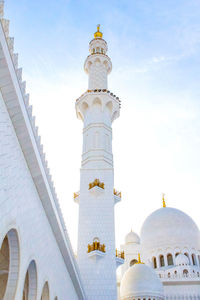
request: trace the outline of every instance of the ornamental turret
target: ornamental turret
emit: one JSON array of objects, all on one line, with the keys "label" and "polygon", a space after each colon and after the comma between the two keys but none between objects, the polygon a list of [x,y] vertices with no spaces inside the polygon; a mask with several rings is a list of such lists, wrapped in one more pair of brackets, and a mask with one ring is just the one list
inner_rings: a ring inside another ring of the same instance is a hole
[{"label": "ornamental turret", "polygon": [[114,205],[121,200],[121,193],[114,189],[114,176],[112,146],[112,122],[119,116],[120,106],[120,99],[107,89],[107,77],[112,69],[112,64],[110,59],[107,55],[108,48],[98,25],[94,37],[89,44],[89,49],[90,53],[85,62],[84,67],[89,79],[88,88],[76,101],[76,109],[77,117],[83,121],[83,140],[82,159],[80,175],[80,191],[74,194],[74,201],[79,204],[78,252],[77,257],[80,270],[85,286],[87,296],[87,300],[117,300],[116,277],[116,267],[123,262],[123,257],[118,255],[116,257],[115,242],[114,209]]},{"label": "ornamental turret", "polygon": [[110,58],[106,55],[107,51],[108,50],[106,41],[102,38],[104,36],[103,35],[99,30],[100,25],[97,26],[97,31],[94,35],[94,39],[89,43],[89,48],[90,54],[87,58],[84,65],[84,69],[87,74],[88,74],[89,80],[88,88],[89,90],[100,89],[107,89],[107,75],[111,72],[112,68],[112,64]]}]

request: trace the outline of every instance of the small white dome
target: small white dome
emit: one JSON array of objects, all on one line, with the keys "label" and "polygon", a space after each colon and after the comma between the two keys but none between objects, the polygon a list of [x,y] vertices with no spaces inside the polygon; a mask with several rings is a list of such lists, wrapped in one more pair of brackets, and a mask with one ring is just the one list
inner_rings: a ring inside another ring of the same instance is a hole
[{"label": "small white dome", "polygon": [[140,239],[139,236],[134,232],[132,231],[128,233],[125,238],[125,242],[126,244],[130,244],[133,243],[138,244],[140,243]]},{"label": "small white dome", "polygon": [[200,245],[200,233],[198,228],[194,221],[188,215],[181,211],[177,209],[168,207],[164,207],[157,210],[147,217],[142,227],[141,232],[141,243],[145,249],[151,250],[152,249],[156,249],[162,247],[185,247],[187,246],[195,249],[199,249]]},{"label": "small white dome", "polygon": [[154,270],[150,267],[144,264],[135,264],[135,265],[129,268],[125,273],[121,281],[120,294],[122,300],[129,299],[133,299],[133,297],[158,297],[162,299],[164,299],[164,295],[163,286],[160,280]]},{"label": "small white dome", "polygon": [[175,260],[175,265],[178,266],[185,266],[189,265],[189,260],[187,256],[181,253],[178,255],[177,256]]}]

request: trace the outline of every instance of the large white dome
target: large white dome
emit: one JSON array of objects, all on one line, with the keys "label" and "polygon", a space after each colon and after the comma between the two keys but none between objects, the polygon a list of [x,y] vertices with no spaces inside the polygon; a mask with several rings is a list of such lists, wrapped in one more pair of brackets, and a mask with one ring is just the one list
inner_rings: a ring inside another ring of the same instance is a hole
[{"label": "large white dome", "polygon": [[177,209],[168,207],[164,207],[157,210],[150,215],[145,221],[142,227],[141,232],[141,243],[145,249],[156,249],[160,247],[187,247],[187,246],[191,248],[200,249],[200,233],[198,228],[194,221],[187,215],[183,212]]},{"label": "large white dome", "polygon": [[150,267],[144,264],[135,264],[135,265],[129,268],[125,273],[122,279],[121,283],[120,292],[120,296],[122,300],[127,299],[133,299],[133,297],[158,297],[162,299],[163,298],[164,300],[163,294],[164,294],[163,290],[163,286],[160,280],[154,270]]},{"label": "large white dome", "polygon": [[132,243],[138,244],[140,243],[140,239],[139,236],[134,232],[132,231],[128,233],[125,238],[125,243],[128,244],[134,244]]}]

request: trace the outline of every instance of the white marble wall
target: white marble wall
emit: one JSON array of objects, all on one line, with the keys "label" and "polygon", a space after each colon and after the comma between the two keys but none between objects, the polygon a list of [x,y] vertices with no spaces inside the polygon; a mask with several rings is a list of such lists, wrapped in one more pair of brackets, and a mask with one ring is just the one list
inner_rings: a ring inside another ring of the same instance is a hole
[{"label": "white marble wall", "polygon": [[47,281],[49,285],[50,296],[49,299],[54,300],[57,295],[58,300],[74,299],[78,299],[76,292],[53,233],[29,171],[23,153],[21,149],[2,97],[0,96],[0,208],[0,246],[8,231],[14,228],[17,233],[19,241],[19,272],[17,280],[15,300],[21,300],[22,296],[25,276],[30,262],[33,260],[36,262],[37,274],[37,300],[40,300],[41,295],[44,283]]}]

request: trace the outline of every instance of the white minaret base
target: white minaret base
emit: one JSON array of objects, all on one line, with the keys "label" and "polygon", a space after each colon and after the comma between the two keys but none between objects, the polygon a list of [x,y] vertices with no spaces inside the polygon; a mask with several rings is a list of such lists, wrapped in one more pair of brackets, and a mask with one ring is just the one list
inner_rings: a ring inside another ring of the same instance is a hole
[{"label": "white minaret base", "polygon": [[[80,202],[79,225],[78,262],[83,280],[88,300],[101,299],[113,300],[117,298],[116,289],[116,267],[114,225],[114,208],[113,185],[113,170],[95,170],[81,169],[81,187]],[[106,252],[104,253],[100,251],[93,251],[87,254],[88,245],[93,242],[94,238],[98,238],[101,244],[105,244],[106,248],[105,247]],[[105,182],[105,189],[101,189],[101,192],[88,190],[88,183],[94,181],[94,178],[100,178],[100,181]]]}]

